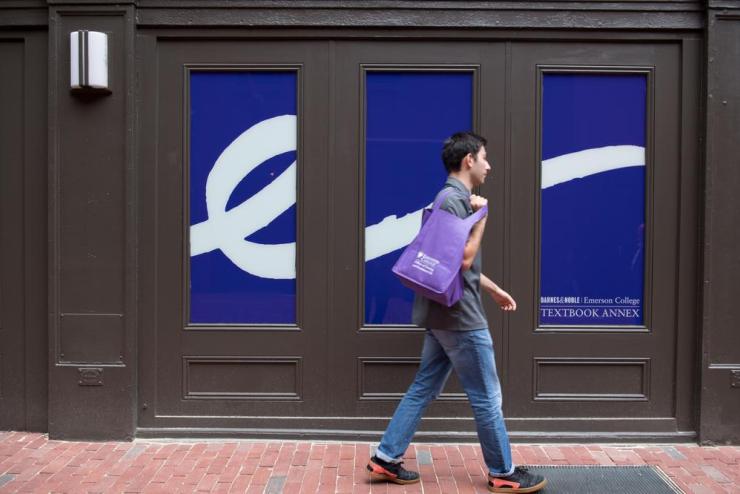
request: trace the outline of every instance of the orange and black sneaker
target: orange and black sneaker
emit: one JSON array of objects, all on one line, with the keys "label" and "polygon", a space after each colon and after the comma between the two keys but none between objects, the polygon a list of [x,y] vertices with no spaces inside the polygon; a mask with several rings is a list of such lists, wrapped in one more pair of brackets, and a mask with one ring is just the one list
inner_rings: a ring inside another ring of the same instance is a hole
[{"label": "orange and black sneaker", "polygon": [[407,470],[402,466],[402,462],[395,463],[391,462],[387,462],[378,458],[377,456],[372,456],[368,464],[367,469],[370,476],[374,479],[389,481],[398,484],[410,484],[419,482],[420,478],[417,472]]},{"label": "orange and black sneaker", "polygon": [[543,476],[531,473],[524,467],[516,467],[514,472],[510,475],[505,477],[493,477],[489,476],[488,487],[489,491],[495,493],[531,493],[539,491],[546,486],[547,481]]}]

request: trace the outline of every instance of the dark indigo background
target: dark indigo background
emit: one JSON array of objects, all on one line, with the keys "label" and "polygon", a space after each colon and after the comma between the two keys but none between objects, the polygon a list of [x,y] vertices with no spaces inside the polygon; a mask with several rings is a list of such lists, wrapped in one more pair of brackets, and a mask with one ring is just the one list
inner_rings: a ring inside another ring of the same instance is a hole
[{"label": "dark indigo background", "polygon": [[[644,262],[645,184],[645,167],[632,167],[596,174],[542,190],[541,296],[577,296],[595,298],[611,298],[626,296],[640,300],[638,317],[586,319],[540,316],[540,324],[589,325],[611,324],[642,325]],[[586,149],[615,145],[632,145],[645,146],[646,79],[644,75],[545,74],[543,84],[543,108],[542,151],[544,159]],[[564,305],[542,303],[542,308]],[[586,307],[586,305],[568,305],[572,307]]]},{"label": "dark indigo background", "polygon": [[[192,72],[190,81],[191,105],[190,221],[192,226],[206,220],[205,186],[208,175],[219,156],[233,140],[253,125],[272,117],[296,113],[296,74],[292,72]],[[191,257],[190,289],[191,323],[295,323],[296,280],[278,280],[256,277],[239,269],[219,250]],[[296,153],[290,151],[265,162],[248,174],[230,195],[227,210],[241,203],[271,182],[295,160]],[[294,205],[267,226],[246,238],[251,241],[268,244],[294,242],[296,238],[296,209]]]},{"label": "dark indigo background", "polygon": [[[446,173],[441,158],[442,142],[454,132],[472,130],[472,101],[473,79],[471,73],[394,73],[372,72],[367,74],[366,86],[367,110],[366,135],[366,225],[376,224],[389,215],[401,216],[418,210],[429,204],[444,184]],[[369,324],[410,324],[413,292],[402,286],[390,269],[402,252],[402,248],[365,263],[365,321]]]}]

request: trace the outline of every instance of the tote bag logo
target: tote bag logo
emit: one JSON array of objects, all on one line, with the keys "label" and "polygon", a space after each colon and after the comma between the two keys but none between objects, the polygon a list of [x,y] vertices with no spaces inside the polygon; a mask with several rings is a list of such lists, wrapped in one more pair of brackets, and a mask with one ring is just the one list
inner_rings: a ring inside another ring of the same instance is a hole
[{"label": "tote bag logo", "polygon": [[432,257],[427,255],[420,251],[417,255],[415,260],[412,265],[415,268],[428,274],[433,274],[436,267],[440,261]]}]

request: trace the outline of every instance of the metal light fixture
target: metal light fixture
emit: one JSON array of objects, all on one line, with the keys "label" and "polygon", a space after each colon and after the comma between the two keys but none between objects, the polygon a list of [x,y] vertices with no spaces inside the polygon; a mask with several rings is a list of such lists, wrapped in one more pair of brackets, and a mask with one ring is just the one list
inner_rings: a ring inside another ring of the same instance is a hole
[{"label": "metal light fixture", "polygon": [[72,90],[77,92],[110,93],[108,86],[108,37],[106,33],[92,31],[83,30],[70,32],[70,85]]}]

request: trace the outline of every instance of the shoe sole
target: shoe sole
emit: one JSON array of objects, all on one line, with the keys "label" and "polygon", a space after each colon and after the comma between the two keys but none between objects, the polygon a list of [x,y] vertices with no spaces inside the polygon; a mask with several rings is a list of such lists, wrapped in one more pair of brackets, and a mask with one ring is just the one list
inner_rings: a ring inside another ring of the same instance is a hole
[{"label": "shoe sole", "polygon": [[367,469],[369,476],[374,480],[378,480],[391,482],[396,484],[403,485],[418,483],[420,481],[420,477],[414,480],[403,480],[393,476],[377,472],[373,470],[371,464],[368,464]]},{"label": "shoe sole", "polygon": [[488,485],[488,490],[493,493],[499,493],[524,494],[536,492],[544,488],[547,484],[547,480],[545,478],[543,481],[533,486],[526,488],[516,488],[518,489],[511,488],[498,488]]},{"label": "shoe sole", "polygon": [[371,479],[376,480],[392,482],[393,483],[403,485],[418,483],[421,479],[412,480],[408,480],[408,481],[395,478],[382,474],[372,472],[368,472]]}]

